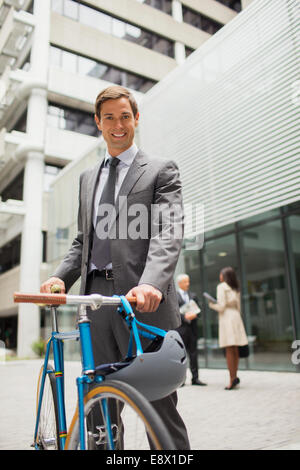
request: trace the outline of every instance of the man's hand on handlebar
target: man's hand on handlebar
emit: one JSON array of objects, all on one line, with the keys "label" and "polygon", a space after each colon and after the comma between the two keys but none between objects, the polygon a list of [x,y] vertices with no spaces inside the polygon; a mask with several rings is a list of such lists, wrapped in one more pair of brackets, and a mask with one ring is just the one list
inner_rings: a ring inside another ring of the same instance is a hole
[{"label": "man's hand on handlebar", "polygon": [[55,286],[59,286],[60,288],[61,293],[64,294],[65,292],[65,283],[59,278],[55,277],[51,277],[41,285],[40,290],[41,293],[51,293],[51,287],[55,285]]},{"label": "man's hand on handlebar", "polygon": [[151,312],[155,312],[158,308],[162,298],[162,293],[157,289],[150,285],[146,284],[142,284],[137,286],[132,289],[127,293],[126,298],[131,297],[136,297],[136,307],[138,311],[142,313]]}]

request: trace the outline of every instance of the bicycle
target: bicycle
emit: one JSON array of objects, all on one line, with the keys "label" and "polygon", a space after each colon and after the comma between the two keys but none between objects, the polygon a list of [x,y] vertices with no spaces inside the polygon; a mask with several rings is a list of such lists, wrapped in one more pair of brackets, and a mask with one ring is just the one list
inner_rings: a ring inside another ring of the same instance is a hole
[{"label": "bicycle", "polygon": [[[106,297],[96,294],[87,295],[47,294],[32,294],[14,293],[14,302],[30,302],[49,306],[52,318],[52,332],[47,344],[44,362],[39,375],[37,391],[37,407],[33,447],[42,450],[69,450],[82,449],[119,450],[124,449],[137,450],[149,448],[157,450],[174,449],[174,444],[165,426],[155,410],[149,402],[167,395],[179,387],[184,381],[187,361],[183,343],[177,331],[167,331],[139,322],[136,318],[131,306],[135,299],[128,300],[123,296]],[[96,310],[105,305],[116,306],[118,312],[127,323],[130,333],[127,357],[120,362],[95,367],[91,340],[90,323],[87,313],[87,307]],[[64,365],[63,344],[64,340],[80,340],[82,375],[76,378],[78,403],[68,431],[66,421],[64,381]],[[57,307],[64,304],[78,305],[78,329],[70,332],[58,332]],[[140,336],[153,340],[149,348],[143,352]],[[161,371],[164,363],[164,374],[159,385],[153,363]],[[52,345],[53,350],[54,368],[48,363]],[[136,350],[134,354],[134,343]]]}]

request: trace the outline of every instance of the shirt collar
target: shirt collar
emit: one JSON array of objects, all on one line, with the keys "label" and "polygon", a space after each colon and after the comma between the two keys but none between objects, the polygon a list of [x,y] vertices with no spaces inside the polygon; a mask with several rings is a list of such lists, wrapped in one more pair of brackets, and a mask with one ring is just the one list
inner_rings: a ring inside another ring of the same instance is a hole
[{"label": "shirt collar", "polygon": [[[132,163],[138,151],[138,148],[136,144],[134,143],[133,142],[132,146],[117,156],[118,159],[125,165],[129,167]],[[107,160],[111,158],[112,158],[107,150],[106,149],[105,160],[105,165],[107,164]]]},{"label": "shirt collar", "polygon": [[184,296],[188,295],[188,291],[184,291],[184,290],[178,287],[179,292],[181,295],[182,296],[186,297]]}]

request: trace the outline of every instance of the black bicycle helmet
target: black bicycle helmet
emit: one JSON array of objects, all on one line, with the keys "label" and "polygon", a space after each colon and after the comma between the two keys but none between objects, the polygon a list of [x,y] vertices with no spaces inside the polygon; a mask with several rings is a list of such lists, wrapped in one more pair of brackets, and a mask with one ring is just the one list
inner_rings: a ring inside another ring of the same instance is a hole
[{"label": "black bicycle helmet", "polygon": [[118,363],[105,365],[97,367],[97,374],[109,376],[109,379],[116,380],[120,380],[132,386],[145,396],[149,401],[153,401],[161,399],[169,395],[182,385],[185,379],[187,364],[187,359],[184,344],[178,332],[170,329],[164,337],[158,338],[152,342],[148,348],[140,355],[128,360]]}]

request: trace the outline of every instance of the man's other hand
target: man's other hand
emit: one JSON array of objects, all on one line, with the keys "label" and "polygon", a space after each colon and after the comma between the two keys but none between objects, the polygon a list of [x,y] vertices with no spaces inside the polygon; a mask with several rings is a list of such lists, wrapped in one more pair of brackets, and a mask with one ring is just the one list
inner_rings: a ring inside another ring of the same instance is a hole
[{"label": "man's other hand", "polygon": [[136,297],[136,307],[139,312],[143,313],[156,311],[158,308],[162,298],[162,293],[157,289],[150,285],[146,284],[142,284],[131,289],[127,294],[126,297]]},{"label": "man's other hand", "polygon": [[61,289],[61,293],[64,294],[65,292],[65,285],[63,281],[59,278],[55,277],[51,277],[41,285],[40,290],[41,293],[51,293],[51,287],[54,285],[58,285]]},{"label": "man's other hand", "polygon": [[196,318],[197,316],[197,314],[192,312],[186,312],[184,316],[185,316],[185,320],[190,321]]}]

